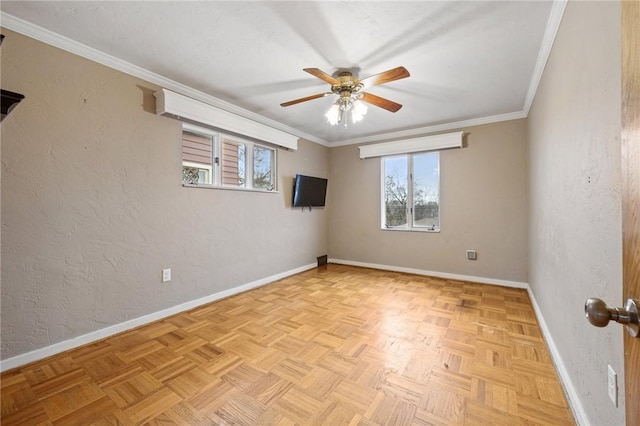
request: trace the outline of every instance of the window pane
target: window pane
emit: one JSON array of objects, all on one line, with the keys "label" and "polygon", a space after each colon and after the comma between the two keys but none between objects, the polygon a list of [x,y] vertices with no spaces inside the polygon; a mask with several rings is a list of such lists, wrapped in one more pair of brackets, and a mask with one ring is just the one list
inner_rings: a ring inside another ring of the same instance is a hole
[{"label": "window pane", "polygon": [[246,160],[246,145],[233,141],[225,139],[222,144],[222,184],[226,186],[230,186],[245,187],[246,181],[246,172],[245,168]]},{"label": "window pane", "polygon": [[253,188],[263,188],[269,190],[274,190],[274,179],[273,166],[274,150],[259,146],[254,146],[253,153],[254,151],[253,172]]},{"label": "window pane", "polygon": [[183,130],[182,145],[183,177],[183,182],[192,184],[196,183],[203,184],[212,184],[212,176],[211,172],[212,168],[212,137],[189,132]]},{"label": "window pane", "polygon": [[206,166],[195,163],[183,162],[183,183],[192,184],[211,184],[211,166]]},{"label": "window pane", "polygon": [[413,222],[414,227],[418,228],[439,229],[439,153],[434,153],[417,154],[413,156],[413,209],[414,213]]},{"label": "window pane", "polygon": [[384,201],[384,225],[387,227],[407,227],[407,221],[408,180],[408,173],[407,156],[399,157],[385,158],[383,163],[384,173],[384,189],[383,193]]}]

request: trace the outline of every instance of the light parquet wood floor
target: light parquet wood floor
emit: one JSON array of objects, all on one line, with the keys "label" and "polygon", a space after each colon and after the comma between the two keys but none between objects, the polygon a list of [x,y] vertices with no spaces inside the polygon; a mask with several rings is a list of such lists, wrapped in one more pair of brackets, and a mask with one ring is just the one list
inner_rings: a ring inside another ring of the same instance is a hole
[{"label": "light parquet wood floor", "polygon": [[88,425],[172,425],[210,425],[215,424],[266,425],[316,424],[337,425],[458,425],[575,424],[537,324],[526,290],[522,290],[331,264],[160,321],[2,374],[1,379],[1,425]]}]

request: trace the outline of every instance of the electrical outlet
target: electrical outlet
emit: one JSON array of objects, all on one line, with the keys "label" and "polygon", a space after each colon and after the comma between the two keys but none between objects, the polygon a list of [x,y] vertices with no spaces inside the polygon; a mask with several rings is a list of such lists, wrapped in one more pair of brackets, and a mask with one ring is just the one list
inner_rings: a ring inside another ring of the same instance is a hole
[{"label": "electrical outlet", "polygon": [[470,260],[477,260],[477,254],[476,250],[467,250],[466,253],[467,259]]},{"label": "electrical outlet", "polygon": [[616,407],[618,406],[617,401],[617,376],[611,365],[608,365],[608,394],[613,403]]},{"label": "electrical outlet", "polygon": [[171,269],[169,268],[167,269],[163,269],[162,272],[162,283],[171,281]]}]

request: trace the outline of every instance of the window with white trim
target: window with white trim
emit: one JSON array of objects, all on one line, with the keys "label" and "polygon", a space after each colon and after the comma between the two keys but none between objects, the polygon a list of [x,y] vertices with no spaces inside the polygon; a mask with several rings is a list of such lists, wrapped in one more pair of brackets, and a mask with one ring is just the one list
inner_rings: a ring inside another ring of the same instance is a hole
[{"label": "window with white trim", "polygon": [[438,232],[440,228],[439,177],[439,152],[419,153],[381,157],[381,186],[382,190],[381,223],[381,229]]},{"label": "window with white trim", "polygon": [[272,192],[276,190],[276,166],[277,152],[275,148],[235,136],[184,123],[182,141],[183,183],[187,185],[199,185],[235,189],[243,189]]}]

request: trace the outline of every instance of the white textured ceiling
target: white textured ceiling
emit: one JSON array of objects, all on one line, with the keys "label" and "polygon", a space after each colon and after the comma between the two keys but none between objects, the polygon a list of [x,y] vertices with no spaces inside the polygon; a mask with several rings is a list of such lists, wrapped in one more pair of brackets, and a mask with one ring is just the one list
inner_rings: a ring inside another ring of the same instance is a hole
[{"label": "white textured ceiling", "polygon": [[[492,121],[526,115],[553,33],[545,35],[550,20],[555,19],[551,1],[401,1],[335,2],[331,1],[185,2],[70,2],[66,1],[16,2],[2,0],[3,25],[15,30],[39,35],[40,40],[60,35],[121,62],[135,65],[158,76],[193,89],[222,107],[318,142],[331,144],[389,139],[403,135],[417,135],[450,123]],[[333,95],[284,108],[279,103],[329,90],[328,84],[304,72],[303,68],[318,68],[332,75],[340,69],[353,70],[360,79],[403,65],[411,73],[411,77],[371,88],[367,91],[404,105],[396,114],[371,105],[363,121],[349,126],[331,126],[325,121],[324,114],[337,97]]]}]

